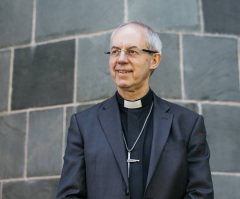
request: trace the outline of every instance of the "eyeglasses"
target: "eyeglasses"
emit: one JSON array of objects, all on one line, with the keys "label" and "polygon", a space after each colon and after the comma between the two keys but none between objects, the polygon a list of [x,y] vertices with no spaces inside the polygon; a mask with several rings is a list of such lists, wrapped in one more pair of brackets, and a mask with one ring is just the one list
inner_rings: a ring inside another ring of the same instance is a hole
[{"label": "eyeglasses", "polygon": [[127,49],[117,49],[115,48],[110,51],[103,52],[106,54],[109,54],[111,58],[114,58],[119,57],[122,51],[126,54],[125,55],[135,58],[140,56],[142,52],[143,54],[144,52],[152,54],[158,53],[157,51],[153,51],[144,49],[140,49],[136,47],[131,47]]}]

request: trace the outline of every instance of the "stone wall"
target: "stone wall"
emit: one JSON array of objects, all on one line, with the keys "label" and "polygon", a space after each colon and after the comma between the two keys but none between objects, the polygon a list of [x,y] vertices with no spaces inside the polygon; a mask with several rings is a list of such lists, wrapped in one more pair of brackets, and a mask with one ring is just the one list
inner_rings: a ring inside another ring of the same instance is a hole
[{"label": "stone wall", "polygon": [[0,199],[51,199],[55,198],[57,186],[63,161],[62,157],[64,153],[66,136],[71,114],[78,112],[113,95],[116,88],[110,76],[108,65],[108,59],[103,52],[109,49],[109,38],[113,29],[124,22],[135,20],[139,20],[151,26],[157,30],[163,42],[163,59],[159,67],[152,76],[151,87],[157,94],[166,99],[186,107],[204,115],[211,152],[211,166],[216,199],[235,199],[240,198],[240,157],[239,153],[240,139],[240,93],[239,89],[240,77],[240,4],[239,0],[134,0],[90,0],[86,1],[74,0],[0,0],[0,9],[0,133]]}]

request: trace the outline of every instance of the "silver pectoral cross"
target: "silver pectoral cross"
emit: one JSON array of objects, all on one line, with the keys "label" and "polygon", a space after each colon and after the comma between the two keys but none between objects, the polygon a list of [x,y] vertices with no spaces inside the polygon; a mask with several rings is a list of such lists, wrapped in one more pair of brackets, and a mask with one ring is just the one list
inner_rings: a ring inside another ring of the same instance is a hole
[{"label": "silver pectoral cross", "polygon": [[132,153],[128,151],[128,157],[127,161],[128,165],[128,177],[129,179],[130,167],[130,163],[134,163],[139,162],[141,161],[136,159],[131,159],[130,155],[132,155],[129,153]]}]

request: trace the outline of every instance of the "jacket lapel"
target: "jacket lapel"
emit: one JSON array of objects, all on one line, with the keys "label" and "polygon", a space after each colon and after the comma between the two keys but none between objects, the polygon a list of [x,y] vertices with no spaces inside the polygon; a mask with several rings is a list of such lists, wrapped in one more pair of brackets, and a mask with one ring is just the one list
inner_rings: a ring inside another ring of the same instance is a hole
[{"label": "jacket lapel", "polygon": [[173,115],[169,113],[165,113],[169,108],[164,102],[163,100],[154,95],[154,99],[153,120],[153,138],[151,152],[149,167],[148,175],[147,179],[146,188],[147,189],[158,163],[161,157],[161,155],[163,151],[168,138],[171,127]]},{"label": "jacket lapel", "polygon": [[125,182],[128,188],[127,166],[126,160],[127,160],[123,138],[122,131],[121,122],[118,104],[115,96],[113,96],[113,97],[109,99],[103,107],[103,109],[99,114],[99,119],[110,146],[112,150],[118,164],[123,176]]}]

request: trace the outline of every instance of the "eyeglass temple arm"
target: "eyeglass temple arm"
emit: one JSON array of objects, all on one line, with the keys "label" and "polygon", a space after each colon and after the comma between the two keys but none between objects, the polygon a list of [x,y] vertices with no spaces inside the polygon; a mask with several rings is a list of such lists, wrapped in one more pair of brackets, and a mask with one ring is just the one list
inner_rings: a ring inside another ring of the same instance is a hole
[{"label": "eyeglass temple arm", "polygon": [[[150,53],[159,53],[157,51],[153,51],[144,49],[141,49],[142,51]],[[111,54],[111,52],[107,51],[103,52],[106,54]]]},{"label": "eyeglass temple arm", "polygon": [[159,53],[157,51],[153,51],[144,49],[141,49],[142,51],[150,53]]}]

